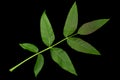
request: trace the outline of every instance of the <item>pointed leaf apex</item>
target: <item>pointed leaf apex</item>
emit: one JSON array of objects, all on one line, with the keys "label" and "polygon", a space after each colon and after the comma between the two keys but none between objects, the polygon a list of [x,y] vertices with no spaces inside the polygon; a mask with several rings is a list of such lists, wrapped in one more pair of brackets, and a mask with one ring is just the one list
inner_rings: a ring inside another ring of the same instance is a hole
[{"label": "pointed leaf apex", "polygon": [[43,14],[46,14],[46,10],[45,11],[44,9]]}]

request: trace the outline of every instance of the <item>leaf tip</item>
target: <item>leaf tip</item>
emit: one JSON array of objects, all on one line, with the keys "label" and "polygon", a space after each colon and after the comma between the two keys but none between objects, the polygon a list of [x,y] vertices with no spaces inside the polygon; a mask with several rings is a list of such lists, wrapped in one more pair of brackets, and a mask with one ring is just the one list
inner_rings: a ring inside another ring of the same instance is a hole
[{"label": "leaf tip", "polygon": [[76,0],[73,5],[76,9],[77,11],[77,5]]},{"label": "leaf tip", "polygon": [[43,14],[46,14],[46,10],[45,11],[44,9]]},{"label": "leaf tip", "polygon": [[22,47],[24,45],[21,43],[19,43],[19,46]]},{"label": "leaf tip", "polygon": [[35,72],[34,74],[37,79],[37,74]]},{"label": "leaf tip", "polygon": [[76,5],[76,1],[75,0],[74,5]]},{"label": "leaf tip", "polygon": [[108,18],[103,20],[106,20],[107,23],[110,19],[111,18]]},{"label": "leaf tip", "polygon": [[37,78],[38,74],[34,69],[34,74],[35,78]]},{"label": "leaf tip", "polygon": [[96,55],[100,56],[102,54],[97,50],[94,55]]},{"label": "leaf tip", "polygon": [[88,54],[92,54],[98,56],[102,55],[101,54],[99,51],[99,49],[98,51],[95,47],[93,51],[93,52],[88,53]]},{"label": "leaf tip", "polygon": [[107,20],[110,20],[112,18],[107,18]]},{"label": "leaf tip", "polygon": [[74,75],[77,76],[79,75],[75,72]]},{"label": "leaf tip", "polygon": [[44,10],[42,14],[43,15],[41,16],[46,15],[46,10]]},{"label": "leaf tip", "polygon": [[78,76],[78,75],[75,69],[73,70],[75,71],[69,72],[72,74],[76,76]]}]

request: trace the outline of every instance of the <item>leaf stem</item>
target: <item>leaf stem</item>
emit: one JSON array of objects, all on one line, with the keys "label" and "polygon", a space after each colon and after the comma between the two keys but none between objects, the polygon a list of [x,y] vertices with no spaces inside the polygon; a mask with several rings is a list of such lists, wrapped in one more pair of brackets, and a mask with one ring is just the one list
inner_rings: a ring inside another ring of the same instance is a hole
[{"label": "leaf stem", "polygon": [[29,60],[38,55],[41,53],[42,53],[48,50],[61,43],[66,40],[70,37],[77,35],[75,34],[72,35],[63,39],[51,46],[45,49],[44,49],[41,51],[29,57],[21,62],[15,66],[9,69],[10,72],[14,71],[14,70]]},{"label": "leaf stem", "polygon": [[29,57],[18,64],[10,69],[8,70],[11,72],[24,63],[31,59],[39,54],[44,52],[50,49],[52,47],[49,47],[45,49]]}]

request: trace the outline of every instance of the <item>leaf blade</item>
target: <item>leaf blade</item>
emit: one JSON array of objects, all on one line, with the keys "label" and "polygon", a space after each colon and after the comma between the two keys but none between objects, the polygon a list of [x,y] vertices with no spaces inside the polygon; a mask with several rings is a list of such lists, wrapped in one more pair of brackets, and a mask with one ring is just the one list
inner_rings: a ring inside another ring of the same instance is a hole
[{"label": "leaf blade", "polygon": [[67,16],[67,17],[64,27],[63,31],[63,35],[66,37],[70,35],[75,32],[76,28],[77,30],[78,20],[78,14],[76,2],[72,5],[72,6]]},{"label": "leaf blade", "polygon": [[99,20],[94,20],[86,23],[81,26],[78,31],[78,34],[83,35],[87,35],[92,33],[99,29],[106,23],[110,20],[108,19],[97,19]]},{"label": "leaf blade", "polygon": [[33,44],[29,43],[20,43],[19,45],[24,49],[34,53],[36,53],[40,50],[37,48],[38,47]]},{"label": "leaf blade", "polygon": [[46,46],[48,46],[52,45],[53,41],[54,43],[55,38],[53,30],[49,20],[45,12],[43,12],[40,22],[40,26],[41,36],[42,40]]},{"label": "leaf blade", "polygon": [[63,49],[59,48],[53,48],[49,51],[51,51],[51,56],[54,62],[55,62],[63,69],[69,72],[70,73],[71,73],[77,76],[77,74],[73,65],[69,57],[65,51]]},{"label": "leaf blade", "polygon": [[100,52],[92,46],[92,45],[85,41],[79,38],[73,38],[75,37],[71,38],[68,38],[67,41],[68,45],[73,49],[79,52],[87,53],[87,54],[100,55]]},{"label": "leaf blade", "polygon": [[36,78],[37,76],[41,70],[44,64],[44,58],[40,53],[37,57],[37,58],[34,68],[34,72]]}]

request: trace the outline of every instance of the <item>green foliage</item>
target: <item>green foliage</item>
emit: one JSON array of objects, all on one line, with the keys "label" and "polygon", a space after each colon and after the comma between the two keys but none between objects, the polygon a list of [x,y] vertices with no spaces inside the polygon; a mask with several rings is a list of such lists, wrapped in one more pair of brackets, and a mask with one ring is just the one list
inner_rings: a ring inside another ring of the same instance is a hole
[{"label": "green foliage", "polygon": [[38,74],[41,70],[44,64],[44,59],[43,55],[39,54],[37,57],[36,63],[34,67],[34,72],[36,78]]},{"label": "green foliage", "polygon": [[[86,35],[90,34],[94,32],[100,28],[106,23],[107,23],[109,19],[100,19],[89,22],[82,25],[76,33],[75,32],[77,28],[78,22],[78,14],[76,2],[75,2],[71,8],[67,16],[65,24],[63,31],[63,36],[64,34],[65,38],[54,44],[53,43],[55,39],[55,36],[50,22],[45,12],[43,12],[43,13],[40,20],[40,30],[41,38],[43,42],[48,48],[41,50],[43,51],[38,52],[39,50],[36,46],[30,43],[21,43],[20,45],[22,48],[31,52],[32,52],[36,53],[34,54],[28,58],[18,64],[10,69],[11,72],[24,63],[34,57],[37,56],[36,65],[35,63],[34,69],[34,73],[36,77],[38,77],[37,76],[41,70],[44,64],[44,58],[42,53],[48,50],[50,50],[51,56],[54,62],[58,64],[61,68],[77,76],[77,73],[71,61],[69,56],[67,55],[66,51],[61,48],[54,47],[56,46],[66,40],[67,40],[68,45],[73,49],[79,52],[80,52],[93,55],[100,55],[100,52],[96,49],[89,43],[85,41],[80,38],[78,38],[74,35]],[[74,33],[76,34],[73,34]]]},{"label": "green foliage", "polygon": [[65,51],[63,49],[59,48],[53,48],[49,51],[51,51],[51,56],[54,61],[62,68],[67,71],[75,75],[77,75],[77,74],[71,61],[69,57]]},{"label": "green foliage", "polygon": [[54,33],[52,29],[52,27],[47,16],[45,12],[42,14],[42,16],[40,21],[40,25],[41,35],[43,41],[46,46],[51,46],[55,38]]},{"label": "green foliage", "polygon": [[99,51],[96,50],[92,45],[85,41],[79,38],[71,37],[73,38],[69,38],[67,41],[68,45],[73,49],[77,51],[90,54],[99,55],[100,55]]},{"label": "green foliage", "polygon": [[19,45],[24,49],[34,53],[36,53],[40,50],[33,44],[29,43],[20,43]]},{"label": "green foliage", "polygon": [[78,34],[82,35],[86,35],[90,34],[94,32],[100,28],[107,22],[108,22],[109,19],[97,19],[99,20],[95,20],[84,24],[79,28],[78,33]]},{"label": "green foliage", "polygon": [[64,36],[66,37],[70,35],[75,32],[76,28],[77,30],[78,20],[78,14],[76,2],[75,2],[69,12],[66,20],[63,32]]}]

